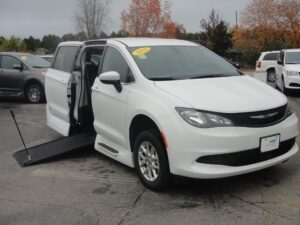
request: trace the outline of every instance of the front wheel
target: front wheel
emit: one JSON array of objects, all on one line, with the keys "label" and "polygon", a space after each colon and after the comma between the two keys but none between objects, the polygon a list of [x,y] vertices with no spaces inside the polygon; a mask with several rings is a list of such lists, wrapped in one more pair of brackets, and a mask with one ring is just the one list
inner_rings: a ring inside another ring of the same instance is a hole
[{"label": "front wheel", "polygon": [[45,97],[44,90],[42,86],[38,84],[32,84],[34,85],[29,85],[26,89],[25,93],[26,97],[26,100],[30,103],[35,104],[43,102]]},{"label": "front wheel", "polygon": [[276,80],[276,75],[275,71],[268,71],[267,74],[267,81],[270,82],[275,82]]},{"label": "front wheel", "polygon": [[134,160],[136,169],[139,177],[144,186],[152,190],[157,191],[161,191],[166,189],[170,185],[171,181],[171,175],[170,175],[168,159],[166,150],[159,132],[155,130],[148,130],[140,133],[137,138],[134,147]]}]

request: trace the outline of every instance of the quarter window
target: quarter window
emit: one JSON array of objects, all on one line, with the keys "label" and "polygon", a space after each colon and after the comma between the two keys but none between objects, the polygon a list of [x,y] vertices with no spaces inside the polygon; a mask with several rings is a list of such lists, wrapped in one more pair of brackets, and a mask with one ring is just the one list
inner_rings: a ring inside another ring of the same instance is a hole
[{"label": "quarter window", "polygon": [[115,71],[119,73],[121,82],[126,83],[132,82],[134,79],[131,71],[126,61],[119,51],[111,47],[108,47],[106,51],[104,60],[103,62],[102,73],[111,71]]},{"label": "quarter window", "polygon": [[21,64],[20,60],[19,60],[14,57],[10,56],[4,56],[6,55],[2,56],[2,69],[14,69],[15,64],[16,65],[20,66]]},{"label": "quarter window", "polygon": [[78,49],[78,47],[72,46],[63,46],[65,47],[60,47],[56,55],[55,61],[53,65],[53,68],[59,70],[67,72],[72,72],[73,70],[74,62]]},{"label": "quarter window", "polygon": [[278,56],[278,53],[269,53],[267,54],[266,54],[263,60],[268,61],[276,61]]}]

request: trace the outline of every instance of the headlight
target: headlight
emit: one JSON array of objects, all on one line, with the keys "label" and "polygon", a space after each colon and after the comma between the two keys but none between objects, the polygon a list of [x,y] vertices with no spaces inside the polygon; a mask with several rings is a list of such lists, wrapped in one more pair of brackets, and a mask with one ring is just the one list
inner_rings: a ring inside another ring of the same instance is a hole
[{"label": "headlight", "polygon": [[287,106],[285,116],[286,118],[293,114],[294,112],[294,111],[288,104]]},{"label": "headlight", "polygon": [[287,76],[299,76],[300,74],[299,72],[293,71],[287,71]]},{"label": "headlight", "polygon": [[222,116],[213,113],[207,112],[203,112],[193,109],[176,107],[176,110],[183,119],[187,122],[193,126],[201,128],[223,127],[235,126],[234,125],[234,123],[230,120]]}]

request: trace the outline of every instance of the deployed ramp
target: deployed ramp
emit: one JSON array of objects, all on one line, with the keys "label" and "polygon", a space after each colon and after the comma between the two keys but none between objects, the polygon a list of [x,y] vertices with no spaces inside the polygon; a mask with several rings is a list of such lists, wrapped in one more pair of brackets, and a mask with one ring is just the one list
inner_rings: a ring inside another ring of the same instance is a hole
[{"label": "deployed ramp", "polygon": [[24,147],[26,148],[13,154],[14,157],[18,163],[21,167],[28,166],[65,153],[78,149],[88,147],[92,147],[94,143],[95,139],[95,134],[79,133],[71,136],[56,140],[43,144],[29,148]]}]

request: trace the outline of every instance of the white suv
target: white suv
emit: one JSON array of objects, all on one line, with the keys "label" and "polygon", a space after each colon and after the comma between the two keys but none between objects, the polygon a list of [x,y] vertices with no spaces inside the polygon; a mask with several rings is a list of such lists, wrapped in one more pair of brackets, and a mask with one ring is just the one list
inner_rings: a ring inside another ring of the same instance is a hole
[{"label": "white suv", "polygon": [[145,186],[154,190],[162,190],[170,184],[171,174],[195,178],[209,179],[233,176],[263,169],[285,161],[295,154],[299,150],[295,140],[298,134],[297,116],[288,108],[286,96],[267,85],[243,74],[222,58],[204,47],[191,42],[168,39],[124,38],[94,41],[62,43],[58,46],[52,67],[47,73],[46,80],[47,110],[47,124],[61,134],[68,136],[80,131],[96,133],[94,149],[128,166],[136,168],[139,177]]},{"label": "white suv", "polygon": [[256,72],[259,73],[267,73],[267,81],[271,82],[275,82],[276,78],[275,69],[277,65],[277,59],[279,52],[280,51],[273,51],[269,52],[262,52],[257,62],[256,63]]},{"label": "white suv", "polygon": [[298,90],[300,90],[300,49],[289,49],[287,50],[282,50],[279,55],[278,58],[278,64],[276,68],[276,86],[283,92],[284,92],[289,89]]}]

